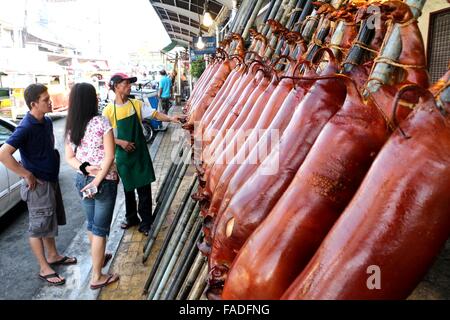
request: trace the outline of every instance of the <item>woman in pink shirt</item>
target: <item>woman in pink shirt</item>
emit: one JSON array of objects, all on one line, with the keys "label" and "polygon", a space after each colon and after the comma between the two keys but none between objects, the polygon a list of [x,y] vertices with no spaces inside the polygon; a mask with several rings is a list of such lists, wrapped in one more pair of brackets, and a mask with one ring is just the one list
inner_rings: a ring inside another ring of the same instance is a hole
[{"label": "woman in pink shirt", "polygon": [[116,200],[118,180],[118,175],[114,160],[115,143],[112,128],[108,120],[104,117],[98,114],[98,102],[95,88],[89,83],[78,83],[73,86],[69,98],[69,110],[66,123],[65,134],[65,155],[68,163],[77,170],[76,177],[76,187],[79,192],[83,207],[87,217],[88,236],[91,244],[91,253],[93,267],[90,288],[96,290],[119,280],[118,274],[103,274],[102,269],[111,258],[111,254],[105,254],[106,239],[109,234]]}]

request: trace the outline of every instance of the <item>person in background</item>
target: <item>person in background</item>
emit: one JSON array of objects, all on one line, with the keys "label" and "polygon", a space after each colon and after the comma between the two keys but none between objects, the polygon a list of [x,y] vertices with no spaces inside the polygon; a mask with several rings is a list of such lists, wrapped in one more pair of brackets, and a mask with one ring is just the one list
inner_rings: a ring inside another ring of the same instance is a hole
[{"label": "person in background", "polygon": [[[161,121],[179,123],[178,117],[170,117],[151,108],[142,108],[143,104],[141,101],[129,98],[131,90],[131,84],[137,81],[137,77],[130,77],[122,73],[117,73],[111,77],[109,84],[115,94],[115,98],[113,102],[107,105],[103,111],[103,115],[109,120],[114,129],[114,133],[116,146],[116,161],[118,172],[123,184],[125,193],[126,217],[121,226],[122,229],[126,229],[132,226],[139,224],[139,231],[147,235],[153,222],[152,207],[151,182],[155,181],[155,176],[152,162],[143,132],[141,119],[151,117]],[[135,190],[137,190],[139,200],[137,209]],[[141,219],[139,221],[138,212]]]},{"label": "person in background", "polygon": [[161,103],[161,107],[163,112],[167,115],[170,108],[170,99],[172,95],[172,80],[167,74],[165,70],[161,70],[160,72],[161,78],[159,82],[158,97]]},{"label": "person in background", "polygon": [[[58,180],[60,161],[59,153],[55,150],[55,141],[52,120],[44,115],[52,111],[52,104],[47,87],[41,84],[31,84],[25,89],[24,94],[25,101],[30,110],[25,116],[13,133],[0,149],[0,161],[9,169],[24,179],[20,191],[22,200],[26,201],[29,214],[29,226],[28,230],[30,245],[40,267],[39,278],[51,285],[61,285],[65,284],[65,279],[52,268],[57,265],[67,265],[77,263],[77,259],[73,257],[63,256],[58,253],[55,238],[58,234],[58,225],[66,225],[66,219],[65,212]],[[18,148],[21,156],[21,163],[17,162],[13,155]]]},{"label": "person in background", "polygon": [[[113,132],[109,120],[98,114],[98,102],[95,87],[87,83],[77,83],[72,87],[69,97],[69,108],[65,130],[65,152],[66,160],[70,166],[77,170],[75,182],[87,219],[88,236],[91,246],[91,254],[93,267],[90,285],[91,289],[99,289],[119,280],[119,276],[115,274],[103,274],[102,269],[113,256],[109,253],[105,253],[106,245],[106,239],[109,235],[117,194],[118,174],[114,161],[114,153],[115,145]],[[89,194],[86,190],[92,190]]]}]

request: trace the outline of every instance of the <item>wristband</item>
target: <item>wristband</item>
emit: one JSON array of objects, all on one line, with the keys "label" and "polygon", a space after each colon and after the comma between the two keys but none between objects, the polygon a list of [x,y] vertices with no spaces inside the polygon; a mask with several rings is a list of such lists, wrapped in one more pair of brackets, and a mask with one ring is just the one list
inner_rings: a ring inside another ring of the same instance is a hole
[{"label": "wristband", "polygon": [[80,166],[79,168],[82,173],[86,176],[90,175],[89,174],[86,169],[87,166],[89,166],[91,165],[87,162],[83,162]]}]

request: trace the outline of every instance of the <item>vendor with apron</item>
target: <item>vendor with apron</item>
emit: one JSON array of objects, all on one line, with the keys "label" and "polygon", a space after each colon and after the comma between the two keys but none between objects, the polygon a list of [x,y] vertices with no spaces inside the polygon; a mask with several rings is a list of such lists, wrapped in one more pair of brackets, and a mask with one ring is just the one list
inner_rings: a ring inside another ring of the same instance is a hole
[{"label": "vendor with apron", "polygon": [[[126,217],[120,226],[123,230],[135,225],[139,225],[139,231],[147,236],[154,219],[152,212],[151,182],[155,181],[155,175],[152,162],[143,133],[142,118],[151,117],[161,121],[172,122],[180,122],[177,116],[172,117],[161,113],[154,109],[148,108],[143,109],[143,104],[140,100],[130,99],[131,84],[137,81],[137,77],[130,77],[122,73],[118,73],[113,75],[109,83],[110,89],[114,91],[115,95],[114,101],[106,106],[103,111],[103,115],[109,120],[114,130],[115,141],[116,145],[115,159],[119,175],[122,181],[125,193]],[[135,194],[135,190],[137,190],[139,201],[137,206]],[[141,219],[139,221],[138,212]]]}]

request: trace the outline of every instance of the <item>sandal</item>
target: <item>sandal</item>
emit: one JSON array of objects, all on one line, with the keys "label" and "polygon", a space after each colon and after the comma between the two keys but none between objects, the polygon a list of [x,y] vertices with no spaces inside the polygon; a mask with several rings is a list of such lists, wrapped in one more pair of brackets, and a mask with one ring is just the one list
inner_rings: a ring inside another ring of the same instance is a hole
[{"label": "sandal", "polygon": [[75,264],[77,263],[77,259],[76,257],[72,257],[64,256],[64,257],[57,261],[51,263],[47,263],[51,266],[64,265],[68,265]]},{"label": "sandal", "polygon": [[120,227],[122,228],[120,229],[127,229],[133,226],[135,226],[139,224],[139,221],[135,222],[130,222],[125,220],[125,221],[122,222]]},{"label": "sandal", "polygon": [[[45,281],[49,284],[52,285],[57,286],[65,284],[65,279],[61,279],[61,278],[58,273],[54,272],[56,273],[46,275],[44,276],[40,274],[38,275],[41,280]],[[50,278],[57,278],[61,280],[57,282],[55,282],[49,281]]]},{"label": "sandal", "polygon": [[105,282],[101,283],[102,284],[92,285],[91,283],[90,288],[93,290],[99,289],[107,286],[108,285],[113,283],[119,280],[119,275],[117,274],[109,274],[108,277]]}]

